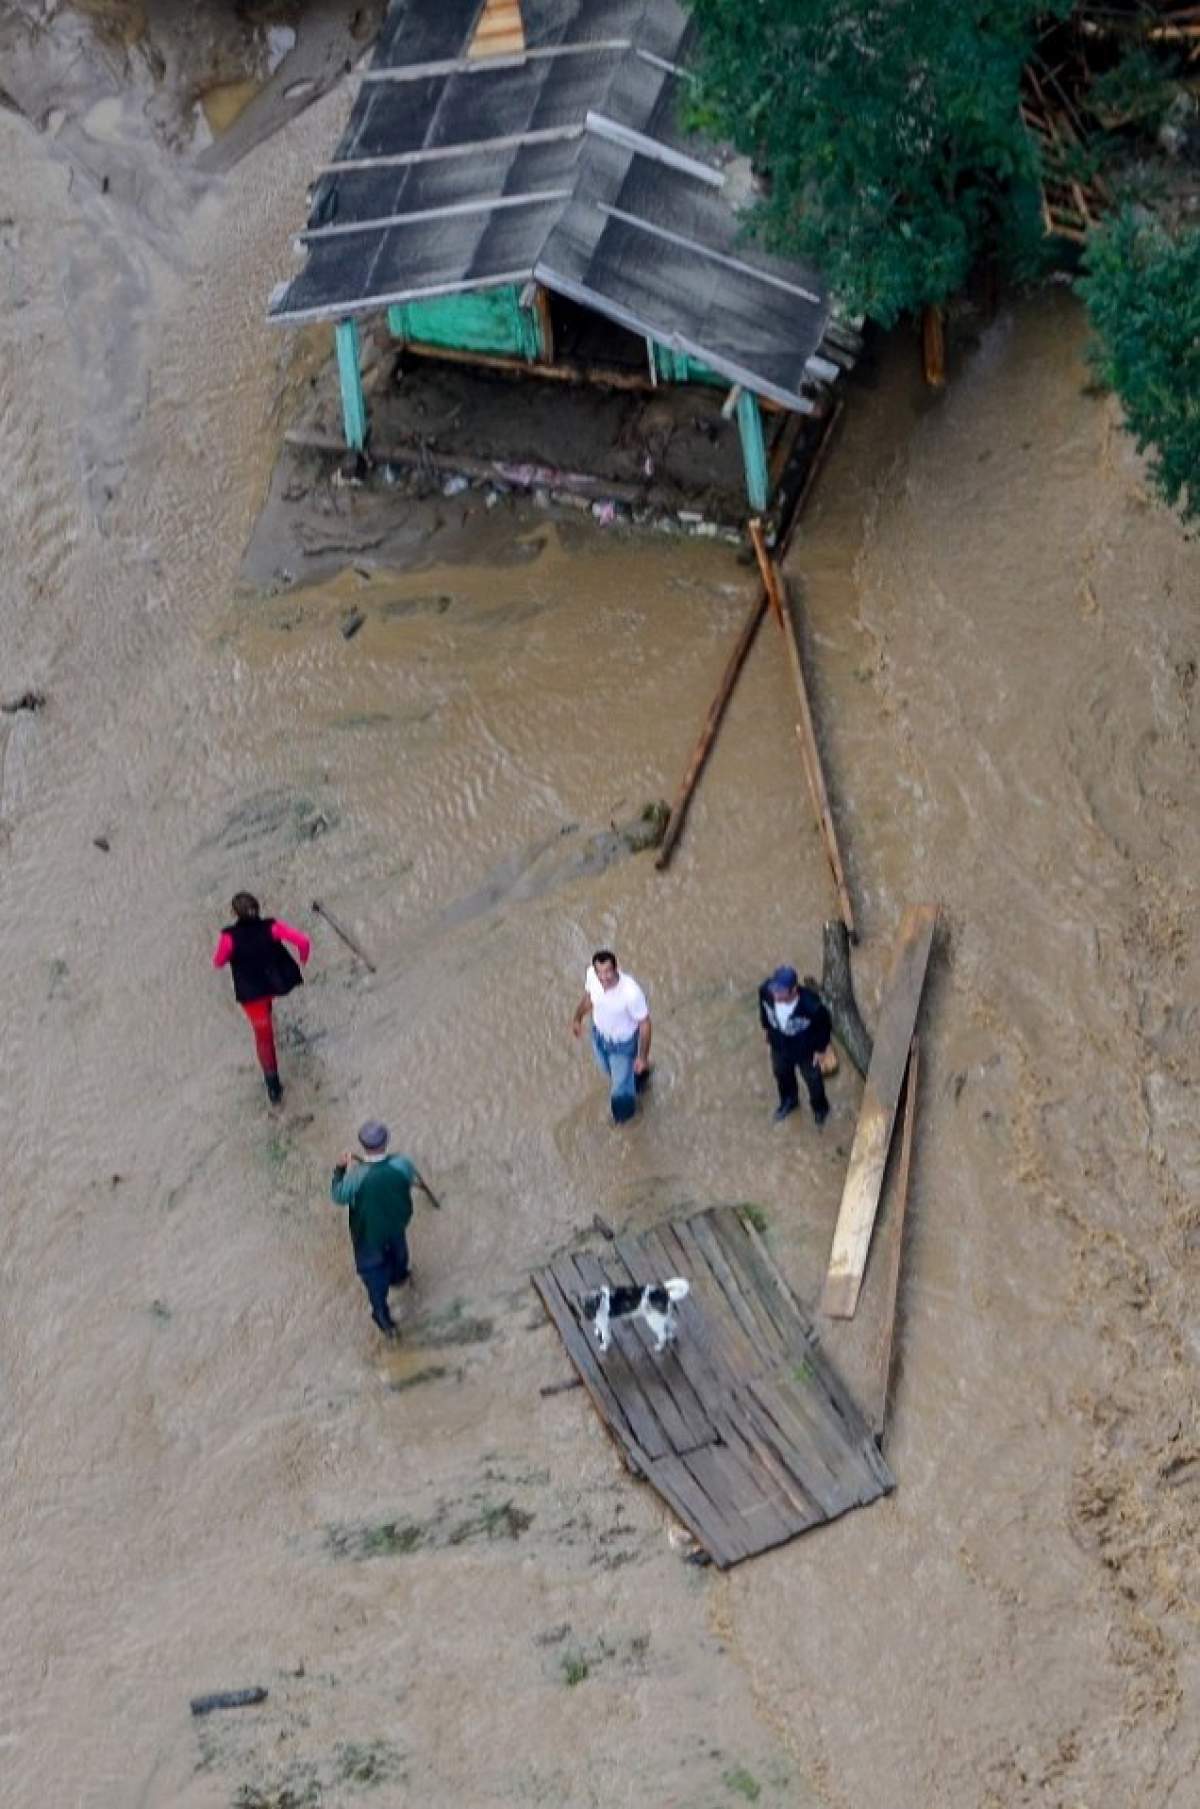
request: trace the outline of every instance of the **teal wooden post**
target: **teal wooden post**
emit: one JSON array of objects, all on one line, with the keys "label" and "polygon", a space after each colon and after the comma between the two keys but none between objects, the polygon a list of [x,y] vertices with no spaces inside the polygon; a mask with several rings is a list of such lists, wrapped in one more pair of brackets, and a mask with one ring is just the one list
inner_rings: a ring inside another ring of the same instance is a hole
[{"label": "teal wooden post", "polygon": [[336,322],[335,339],[341,390],[346,446],[357,451],[363,451],[366,442],[367,418],[361,378],[358,327],[354,316]]},{"label": "teal wooden post", "polygon": [[764,512],[768,502],[768,473],[761,415],[755,393],[743,389],[737,404],[737,416],[742,448],[747,490],[751,508],[757,514]]}]

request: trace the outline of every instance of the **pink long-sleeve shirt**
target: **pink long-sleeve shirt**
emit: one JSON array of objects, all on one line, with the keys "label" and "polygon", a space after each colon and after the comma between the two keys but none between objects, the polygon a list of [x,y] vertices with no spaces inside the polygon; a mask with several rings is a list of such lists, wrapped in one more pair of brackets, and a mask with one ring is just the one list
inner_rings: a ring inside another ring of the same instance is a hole
[{"label": "pink long-sleeve shirt", "polygon": [[[276,918],[271,924],[271,935],[273,940],[291,943],[297,951],[302,966],[307,963],[311,950],[311,939],[301,931]],[[213,968],[220,968],[230,960],[233,952],[233,939],[228,931],[222,931],[212,957]]]}]

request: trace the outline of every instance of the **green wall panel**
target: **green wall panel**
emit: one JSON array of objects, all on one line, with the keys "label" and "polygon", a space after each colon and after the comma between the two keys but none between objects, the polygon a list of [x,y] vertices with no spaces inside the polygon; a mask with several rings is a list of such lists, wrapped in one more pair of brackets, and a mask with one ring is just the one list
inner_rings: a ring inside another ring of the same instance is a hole
[{"label": "green wall panel", "polygon": [[389,328],[399,339],[484,353],[523,357],[532,362],[540,356],[540,335],[537,314],[520,306],[518,288],[510,286],[458,294],[395,306],[388,309]]}]

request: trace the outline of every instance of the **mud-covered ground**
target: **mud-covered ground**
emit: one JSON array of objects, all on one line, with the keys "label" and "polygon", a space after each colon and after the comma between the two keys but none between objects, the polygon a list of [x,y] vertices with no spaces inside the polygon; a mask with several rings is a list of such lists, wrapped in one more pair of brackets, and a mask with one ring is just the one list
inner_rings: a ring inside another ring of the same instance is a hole
[{"label": "mud-covered ground", "polygon": [[[637,1228],[680,1206],[752,1199],[801,1297],[818,1290],[858,1100],[844,1071],[824,1134],[796,1117],[776,1131],[752,993],[778,959],[814,966],[830,899],[793,746],[790,677],[768,623],[749,661],[668,876],[609,830],[673,788],[751,589],[731,548],[570,524],[480,499],[439,550],[408,545],[404,570],[354,559],[313,587],[247,582],[241,562],[315,348],[265,327],[262,308],[348,98],[334,92],[213,182],[145,126],[139,95],[58,132],[0,113],[0,458],[3,464],[0,693],[44,692],[45,708],[0,716],[4,1466],[8,1494],[0,1727],[5,1801],[92,1809],[531,1804],[983,1809],[1190,1804],[1195,1788],[1200,1445],[1197,1429],[1196,993],[1196,550],[1152,503],[1110,402],[1088,391],[1078,313],[1061,294],[1007,309],[930,399],[901,341],[852,404],[792,559],[830,776],[864,934],[855,974],[870,1016],[902,903],[937,896],[946,921],[925,1005],[922,1090],[886,1503],[723,1577],[685,1564],[656,1498],[629,1480],[581,1393],[538,1395],[567,1365],[528,1288],[527,1271],[603,1216]],[[328,1163],[366,1113],[383,1111],[445,1201],[413,1229],[418,1282],[397,1351],[376,1343],[326,1184]],[[286,1105],[269,1112],[227,980],[206,965],[231,890],[245,884],[316,935],[306,989],[281,1010]],[[652,994],[657,1075],[642,1117],[619,1136],[567,1023],[590,947],[611,940]],[[271,1690],[263,1707],[193,1722],[190,1695],[255,1682]],[[308,911],[319,896],[354,930],[379,968],[371,977]],[[97,146],[137,187],[96,180]]]}]

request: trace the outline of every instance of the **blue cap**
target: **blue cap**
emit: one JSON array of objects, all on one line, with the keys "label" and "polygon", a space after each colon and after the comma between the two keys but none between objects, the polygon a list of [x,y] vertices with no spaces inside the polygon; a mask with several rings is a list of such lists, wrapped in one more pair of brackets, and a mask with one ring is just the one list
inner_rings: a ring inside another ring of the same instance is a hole
[{"label": "blue cap", "polygon": [[368,1152],[375,1153],[385,1149],[391,1136],[388,1127],[380,1121],[368,1120],[359,1129],[358,1136],[361,1146]]},{"label": "blue cap", "polygon": [[785,965],[776,969],[769,979],[768,985],[772,991],[790,991],[798,986],[798,975],[794,968]]}]

